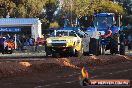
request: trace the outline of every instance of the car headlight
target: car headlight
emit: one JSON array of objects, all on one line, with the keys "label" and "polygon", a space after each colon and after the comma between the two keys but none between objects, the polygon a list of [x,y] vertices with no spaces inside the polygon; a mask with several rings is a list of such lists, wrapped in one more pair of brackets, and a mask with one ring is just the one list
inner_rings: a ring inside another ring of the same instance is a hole
[{"label": "car headlight", "polygon": [[50,40],[47,40],[47,43],[52,43],[52,40],[48,39]]}]

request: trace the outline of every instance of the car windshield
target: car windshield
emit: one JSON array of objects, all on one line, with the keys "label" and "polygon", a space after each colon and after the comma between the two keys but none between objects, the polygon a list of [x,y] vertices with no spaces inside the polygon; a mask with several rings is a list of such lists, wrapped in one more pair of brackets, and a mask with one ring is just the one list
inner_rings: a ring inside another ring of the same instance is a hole
[{"label": "car windshield", "polygon": [[56,35],[57,37],[62,36],[68,36],[68,32],[64,31],[60,31],[56,32]]},{"label": "car windshield", "polygon": [[98,29],[100,31],[101,31],[105,29],[107,29],[107,27],[112,25],[113,23],[113,17],[111,16],[105,17],[99,16],[101,17],[95,17],[94,24]]},{"label": "car windshield", "polygon": [[55,35],[55,32],[51,33],[50,37],[57,37],[68,36],[68,31],[57,31]]},{"label": "car windshield", "polygon": [[[55,35],[55,32],[51,33],[50,37],[62,37],[62,36],[76,36],[76,35],[74,31],[57,31]],[[56,36],[55,36],[56,35]]]}]

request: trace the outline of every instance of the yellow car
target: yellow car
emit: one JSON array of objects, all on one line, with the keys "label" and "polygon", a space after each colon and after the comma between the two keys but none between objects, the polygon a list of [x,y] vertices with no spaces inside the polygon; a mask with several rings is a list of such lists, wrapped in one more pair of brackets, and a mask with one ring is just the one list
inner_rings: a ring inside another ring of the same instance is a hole
[{"label": "yellow car", "polygon": [[56,55],[57,54],[61,55],[74,56],[78,56],[82,54],[83,52],[82,44],[82,40],[77,34],[77,33],[72,30],[56,30],[56,31],[52,33],[50,37],[46,39],[46,53],[47,53],[46,55],[52,54],[52,56]]}]

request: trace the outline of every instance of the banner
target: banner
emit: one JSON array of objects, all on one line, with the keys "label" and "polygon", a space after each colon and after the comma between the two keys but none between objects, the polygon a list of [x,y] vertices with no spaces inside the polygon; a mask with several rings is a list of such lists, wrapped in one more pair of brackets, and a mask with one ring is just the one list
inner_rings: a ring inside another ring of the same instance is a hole
[{"label": "banner", "polygon": [[20,32],[21,30],[21,28],[0,28],[0,32]]}]

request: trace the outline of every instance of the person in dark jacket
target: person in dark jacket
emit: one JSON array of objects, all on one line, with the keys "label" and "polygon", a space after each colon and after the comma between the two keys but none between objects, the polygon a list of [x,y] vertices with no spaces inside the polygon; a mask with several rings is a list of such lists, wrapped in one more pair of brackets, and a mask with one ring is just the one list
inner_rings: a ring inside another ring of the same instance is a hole
[{"label": "person in dark jacket", "polygon": [[1,52],[4,48],[4,41],[5,39],[0,36],[0,50]]}]

